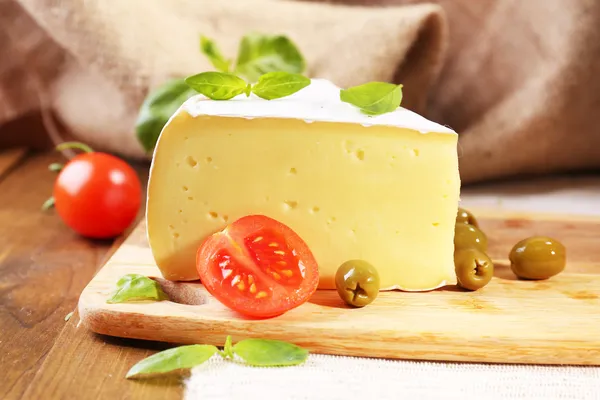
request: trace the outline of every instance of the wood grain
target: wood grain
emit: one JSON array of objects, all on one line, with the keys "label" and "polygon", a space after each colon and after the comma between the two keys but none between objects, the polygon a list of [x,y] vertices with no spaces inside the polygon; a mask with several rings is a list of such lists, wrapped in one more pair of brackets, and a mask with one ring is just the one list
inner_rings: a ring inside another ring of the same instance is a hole
[{"label": "wood grain", "polygon": [[[105,256],[113,244],[113,241],[90,241],[73,234],[52,211],[41,213],[40,206],[51,193],[54,177],[47,169],[48,163],[65,160],[56,153],[21,155],[21,150],[0,154],[0,164],[8,166],[0,176],[0,364],[0,399],[139,398],[151,398],[154,392],[161,398],[180,398],[182,390],[181,385],[143,382],[138,383],[125,380],[122,373],[137,361],[166,345],[98,336],[81,327],[76,328],[79,319],[76,314],[66,323],[64,317],[75,308],[79,294],[105,260]],[[147,179],[146,167],[136,166],[143,182]]]},{"label": "wood grain", "polygon": [[11,149],[0,151],[0,180],[10,172],[12,168],[16,167],[21,160],[24,159],[27,153],[27,149],[23,148],[15,148]]},{"label": "wood grain", "polygon": [[55,399],[75,398],[96,399],[180,399],[183,389],[179,381],[172,379],[160,379],[148,381],[129,381],[124,378],[126,373],[134,364],[156,352],[170,347],[164,343],[143,342],[97,335],[86,330],[83,326],[79,326],[79,319],[76,314],[66,325],[46,359],[23,396],[23,399],[40,399],[44,398]]},{"label": "wood grain", "polygon": [[[482,212],[480,222],[490,239],[490,254],[496,262],[496,276],[486,288],[477,292],[465,292],[453,286],[426,293],[384,292],[374,303],[362,309],[348,309],[334,291],[318,291],[308,303],[277,318],[262,320],[247,319],[229,310],[209,295],[200,283],[174,283],[161,280],[145,238],[144,225],[139,227],[87,286],[80,299],[79,310],[85,325],[95,332],[116,336],[179,343],[205,343],[221,345],[229,333],[235,341],[250,337],[276,338],[291,341],[318,353],[391,358],[503,363],[600,365],[600,256],[597,241],[600,236],[600,220],[567,217],[550,219],[533,215],[488,215]],[[516,280],[510,272],[506,259],[512,245],[522,238],[535,234],[547,234],[560,240],[567,246],[569,263],[566,272],[549,280],[536,282]],[[137,273],[157,277],[174,301],[107,304],[106,299],[114,289],[116,281],[125,273]]]},{"label": "wood grain", "polygon": [[64,316],[74,309],[80,292],[91,278],[110,243],[90,242],[82,239],[70,232],[52,212],[44,213],[39,207],[52,192],[53,176],[47,169],[48,163],[60,160],[58,155],[33,155],[0,182],[0,301],[0,365],[4,365],[0,390],[0,398],[19,398],[51,347],[64,324]]}]

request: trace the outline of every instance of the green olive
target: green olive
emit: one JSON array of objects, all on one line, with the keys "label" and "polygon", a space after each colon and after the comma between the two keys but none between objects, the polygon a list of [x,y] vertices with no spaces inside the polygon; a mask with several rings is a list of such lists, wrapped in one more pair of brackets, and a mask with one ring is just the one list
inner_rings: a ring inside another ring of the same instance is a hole
[{"label": "green olive", "polygon": [[483,252],[475,248],[458,249],[454,255],[455,270],[459,286],[469,290],[477,290],[487,285],[490,281],[493,275],[494,269],[493,263],[489,257]]},{"label": "green olive", "polygon": [[537,280],[547,279],[563,271],[566,264],[566,248],[558,241],[548,237],[538,236],[536,237],[530,237],[519,242],[513,247],[509,255],[509,259],[511,263],[511,268],[517,277],[524,279]]},{"label": "green olive", "polygon": [[472,225],[476,227],[479,227],[478,223],[476,219],[473,214],[472,214],[467,210],[459,207],[458,210],[456,221],[457,224],[465,224]]},{"label": "green olive", "polygon": [[362,307],[371,303],[378,295],[380,287],[380,281],[378,272],[372,265],[365,261],[361,260],[351,260],[344,263],[338,268],[335,278],[336,287],[339,295],[347,304],[357,307]]},{"label": "green olive", "polygon": [[455,225],[455,233],[454,240],[455,250],[467,248],[477,248],[483,252],[487,252],[487,236],[477,227],[472,225],[464,224],[459,223]]}]

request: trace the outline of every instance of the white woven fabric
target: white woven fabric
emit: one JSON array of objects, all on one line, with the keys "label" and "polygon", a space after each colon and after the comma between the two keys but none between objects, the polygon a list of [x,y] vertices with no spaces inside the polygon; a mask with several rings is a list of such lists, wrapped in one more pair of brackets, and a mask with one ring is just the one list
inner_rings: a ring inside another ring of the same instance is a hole
[{"label": "white woven fabric", "polygon": [[[218,357],[195,369],[186,383],[185,398],[189,400],[204,399],[318,400],[323,399],[333,400],[442,399],[478,400],[515,399],[550,400],[600,400],[600,367],[562,367],[418,362],[329,356],[312,354],[303,366],[265,369],[248,367],[224,361]],[[466,206],[495,207],[506,210],[600,215],[600,177],[583,177],[528,183],[492,185],[462,192],[462,204]]]},{"label": "white woven fabric", "polygon": [[475,399],[590,400],[600,400],[600,368],[590,367],[553,367],[418,362],[330,356],[312,354],[306,363],[300,366],[280,368],[254,368],[222,360],[219,356],[196,368],[186,384],[185,400],[207,399],[220,399],[242,400],[259,399],[297,400],[344,399],[364,400],[431,399],[466,400]]}]

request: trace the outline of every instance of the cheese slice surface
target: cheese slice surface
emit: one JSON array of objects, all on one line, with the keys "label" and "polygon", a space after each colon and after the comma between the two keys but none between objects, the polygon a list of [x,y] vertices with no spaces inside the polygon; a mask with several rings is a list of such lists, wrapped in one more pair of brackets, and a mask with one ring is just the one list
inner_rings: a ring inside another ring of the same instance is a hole
[{"label": "cheese slice surface", "polygon": [[453,260],[453,241],[460,186],[458,167],[456,133],[404,109],[372,118],[364,116],[355,107],[339,102],[339,90],[329,82],[314,80],[308,88],[287,99],[269,101],[253,98],[216,102],[197,96],[187,101],[165,126],[155,150],[148,187],[147,210],[147,228],[149,243],[158,266],[167,280],[198,280],[195,265],[196,252],[202,241],[238,218],[251,214],[263,214],[288,225],[306,241],[319,265],[320,289],[335,289],[334,278],[337,268],[347,260],[361,259],[371,263],[379,271],[382,290],[395,289],[410,291],[428,290],[456,282]]}]

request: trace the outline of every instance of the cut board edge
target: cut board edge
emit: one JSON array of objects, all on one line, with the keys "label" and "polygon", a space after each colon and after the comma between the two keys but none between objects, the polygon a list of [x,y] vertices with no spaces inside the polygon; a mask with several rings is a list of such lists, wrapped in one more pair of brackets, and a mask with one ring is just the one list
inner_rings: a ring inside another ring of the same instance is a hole
[{"label": "cut board edge", "polygon": [[[561,365],[600,365],[600,343],[596,341],[582,341],[572,340],[560,347],[552,347],[533,345],[528,348],[517,346],[511,350],[511,343],[515,344],[519,340],[508,341],[503,344],[497,344],[490,354],[490,349],[478,351],[470,349],[468,344],[454,345],[453,353],[444,352],[439,349],[435,350],[422,351],[417,354],[407,346],[416,344],[400,342],[389,350],[372,350],[367,353],[354,345],[343,344],[338,347],[325,344],[311,344],[309,339],[296,343],[305,346],[316,353],[398,359],[443,361]],[[95,281],[96,276],[82,293],[79,305],[81,320],[84,326],[96,333],[137,339],[162,341],[174,343],[196,343],[195,339],[188,337],[182,337],[168,329],[158,329],[149,333],[142,328],[132,328],[127,325],[118,325],[118,321],[125,320],[133,316],[146,318],[144,324],[160,327],[162,320],[170,316],[150,316],[139,313],[108,311],[87,299],[87,292]],[[101,272],[112,272],[105,270],[115,267],[114,263],[125,246],[136,243],[136,247],[142,251],[150,251],[145,243],[144,222],[142,221],[132,232],[124,243],[105,263]],[[207,327],[195,321],[193,330],[197,334],[203,332],[202,343],[218,344],[225,332],[217,334],[218,329],[213,326],[210,330],[202,329]],[[523,214],[510,211],[495,214],[493,219],[520,218]],[[230,332],[235,334],[234,338],[257,337],[254,330],[242,334],[243,328],[239,328],[238,331]],[[570,215],[553,215],[555,221],[573,221]],[[527,213],[526,219],[540,219],[547,221],[543,214],[535,214]],[[580,220],[592,223],[600,223],[600,218],[587,217]],[[143,234],[144,240],[140,245],[140,236],[133,240],[132,236]],[[267,336],[274,338],[282,338],[267,332]],[[157,266],[145,266],[154,270],[158,272]],[[498,349],[502,349],[495,355]]]}]

